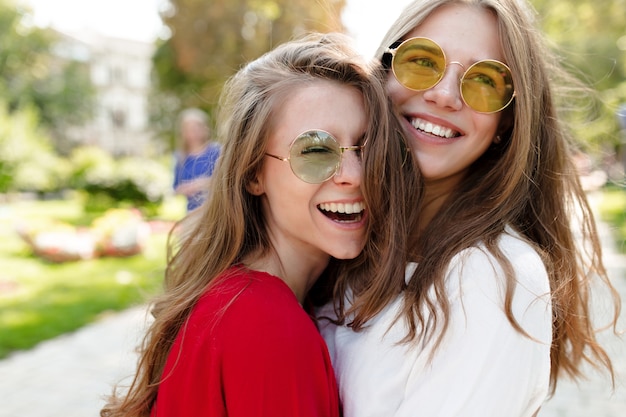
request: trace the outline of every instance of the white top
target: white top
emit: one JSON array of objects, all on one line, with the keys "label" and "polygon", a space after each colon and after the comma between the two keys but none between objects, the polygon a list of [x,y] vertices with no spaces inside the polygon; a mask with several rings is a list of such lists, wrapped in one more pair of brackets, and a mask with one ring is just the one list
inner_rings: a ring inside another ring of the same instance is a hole
[{"label": "white top", "polygon": [[[339,387],[345,417],[506,417],[531,417],[540,407],[548,394],[550,369],[550,347],[552,336],[552,320],[549,281],[545,267],[536,251],[511,230],[507,229],[500,239],[499,247],[512,263],[518,283],[512,305],[513,314],[520,324],[534,339],[528,338],[514,329],[504,313],[504,274],[492,256],[481,247],[467,249],[454,257],[448,270],[446,284],[451,307],[449,325],[445,336],[431,362],[432,343],[414,342],[408,345],[398,343],[406,334],[404,320],[394,321],[402,302],[400,296],[368,324],[365,330],[358,332],[320,320],[321,332],[328,345]],[[317,315],[334,317],[332,306],[326,304]],[[410,263],[407,267],[407,280],[417,265]]]}]

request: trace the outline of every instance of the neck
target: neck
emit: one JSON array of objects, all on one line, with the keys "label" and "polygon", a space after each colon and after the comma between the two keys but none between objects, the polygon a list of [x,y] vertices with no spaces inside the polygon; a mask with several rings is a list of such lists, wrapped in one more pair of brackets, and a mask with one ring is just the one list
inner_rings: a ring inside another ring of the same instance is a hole
[{"label": "neck", "polygon": [[327,266],[330,259],[329,255],[325,254],[323,258],[318,257],[305,253],[278,254],[273,249],[267,254],[254,259],[245,260],[244,264],[251,269],[268,273],[277,277],[284,281],[294,293],[300,304],[303,304],[307,294]]},{"label": "neck", "polygon": [[419,227],[420,230],[424,230],[436,215],[448,198],[453,192],[462,178],[456,176],[438,180],[425,180],[424,187],[424,197],[420,212]]}]

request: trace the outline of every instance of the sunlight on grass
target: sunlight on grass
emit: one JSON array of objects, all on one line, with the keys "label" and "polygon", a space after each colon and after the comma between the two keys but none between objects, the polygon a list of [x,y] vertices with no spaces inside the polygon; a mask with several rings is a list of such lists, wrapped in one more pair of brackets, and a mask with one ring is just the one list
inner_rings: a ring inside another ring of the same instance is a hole
[{"label": "sunlight on grass", "polygon": [[[94,214],[85,214],[78,198],[65,201],[23,201],[0,206],[0,300],[0,359],[14,351],[31,348],[42,341],[77,329],[95,320],[101,315],[111,311],[119,311],[138,304],[144,303],[160,291],[165,267],[167,229],[160,228],[151,234],[144,252],[138,255],[124,258],[107,257],[75,262],[59,263],[48,262],[35,256],[16,232],[16,226],[21,222],[49,218],[57,219],[76,225],[87,225],[94,219]],[[176,220],[184,215],[185,205],[176,199],[163,208],[163,220]]]},{"label": "sunlight on grass", "polygon": [[601,201],[598,208],[601,218],[611,226],[616,243],[616,245],[620,252],[626,253],[626,190],[619,188],[606,188],[603,192]]}]

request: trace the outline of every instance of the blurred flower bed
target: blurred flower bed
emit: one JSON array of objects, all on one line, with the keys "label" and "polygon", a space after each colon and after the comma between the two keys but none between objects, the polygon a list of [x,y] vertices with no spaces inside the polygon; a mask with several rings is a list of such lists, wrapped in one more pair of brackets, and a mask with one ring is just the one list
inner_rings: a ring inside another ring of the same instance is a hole
[{"label": "blurred flower bed", "polygon": [[[72,192],[59,199],[14,198],[0,195],[0,298],[0,359],[16,351],[28,349],[43,341],[77,329],[112,311],[120,311],[134,305],[147,302],[162,291],[164,271],[166,267],[168,235],[175,222],[186,214],[186,200],[181,196],[167,198],[153,217],[137,206],[110,207],[98,212],[86,211],[83,194]],[[18,228],[33,244],[29,244],[16,232]],[[142,240],[147,225],[150,229],[145,244]],[[107,240],[112,243],[116,251],[108,251]],[[122,211],[107,211],[112,208],[127,209]],[[102,236],[111,236],[102,242]],[[40,252],[35,254],[35,246]]]},{"label": "blurred flower bed", "polygon": [[143,217],[140,211],[136,209],[128,209],[116,208],[107,210],[103,215],[94,219],[89,227],[79,227],[57,220],[49,219],[28,222],[17,226],[17,232],[32,250],[34,254],[48,261],[57,262],[77,261],[102,257],[125,257],[135,255],[142,252],[150,235],[150,226]]}]

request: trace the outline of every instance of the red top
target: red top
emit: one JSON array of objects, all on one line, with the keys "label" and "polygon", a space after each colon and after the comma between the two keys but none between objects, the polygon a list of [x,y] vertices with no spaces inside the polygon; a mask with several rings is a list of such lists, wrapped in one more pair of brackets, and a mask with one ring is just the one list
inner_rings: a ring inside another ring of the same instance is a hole
[{"label": "red top", "polygon": [[175,341],[168,357],[152,414],[153,417],[253,417],[257,416],[278,417],[339,417],[339,406],[337,388],[327,348],[315,324],[300,305],[291,289],[280,279],[266,273],[233,267],[220,277],[216,285],[201,297]]}]

